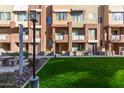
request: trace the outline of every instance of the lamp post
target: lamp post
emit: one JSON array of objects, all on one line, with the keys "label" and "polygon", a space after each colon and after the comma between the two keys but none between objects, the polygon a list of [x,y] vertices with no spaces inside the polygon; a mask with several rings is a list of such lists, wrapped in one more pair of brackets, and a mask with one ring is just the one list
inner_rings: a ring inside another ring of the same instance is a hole
[{"label": "lamp post", "polygon": [[38,88],[39,86],[39,78],[40,77],[36,76],[35,71],[35,60],[36,62],[35,53],[35,47],[36,43],[35,40],[36,42],[35,37],[35,32],[36,28],[35,25],[36,27],[37,17],[37,12],[35,10],[31,10],[33,11],[30,11],[30,19],[33,23],[33,65],[32,63],[33,71],[33,77],[31,77],[30,82],[31,89],[32,88]]}]

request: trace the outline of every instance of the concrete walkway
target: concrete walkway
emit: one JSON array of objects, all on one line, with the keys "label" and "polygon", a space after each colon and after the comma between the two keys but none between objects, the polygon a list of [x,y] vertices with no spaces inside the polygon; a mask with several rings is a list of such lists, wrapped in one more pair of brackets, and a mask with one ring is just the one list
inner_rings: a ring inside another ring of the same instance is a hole
[{"label": "concrete walkway", "polygon": [[[98,57],[124,57],[124,56],[120,55],[108,56],[104,55],[106,56],[102,55],[96,55],[84,56],[66,56],[56,55],[56,58],[79,58],[80,57],[85,58]],[[38,55],[40,56],[36,56],[36,58],[55,58],[55,56],[42,56]]]},{"label": "concrete walkway", "polygon": [[9,72],[13,72],[17,69],[19,69],[19,66],[17,65],[12,67],[10,66],[2,66],[1,62],[0,64],[0,73]]},{"label": "concrete walkway", "polygon": [[[15,70],[19,69],[19,65],[11,66],[2,66],[1,61],[0,63],[0,73],[10,72],[14,72]],[[28,63],[23,64],[26,65]]]}]

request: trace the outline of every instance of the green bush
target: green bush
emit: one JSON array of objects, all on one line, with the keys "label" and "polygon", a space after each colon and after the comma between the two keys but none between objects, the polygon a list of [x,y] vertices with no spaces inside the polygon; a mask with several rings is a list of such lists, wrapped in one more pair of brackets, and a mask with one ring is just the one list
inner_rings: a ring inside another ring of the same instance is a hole
[{"label": "green bush", "polygon": [[[17,52],[13,52],[11,53],[7,53],[7,55],[12,56],[19,56],[19,53]],[[23,54],[23,56],[27,57],[29,54],[28,52],[24,51]]]}]

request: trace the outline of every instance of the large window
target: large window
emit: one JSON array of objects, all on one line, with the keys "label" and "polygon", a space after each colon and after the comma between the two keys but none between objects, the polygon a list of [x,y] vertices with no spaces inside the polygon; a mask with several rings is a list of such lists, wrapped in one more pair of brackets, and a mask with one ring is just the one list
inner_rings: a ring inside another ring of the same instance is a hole
[{"label": "large window", "polygon": [[124,19],[124,14],[122,13],[112,13],[112,21],[123,21]]},{"label": "large window", "polygon": [[28,35],[29,33],[28,28],[23,28],[23,35]]},{"label": "large window", "polygon": [[73,21],[76,22],[82,22],[83,20],[83,13],[81,12],[74,12],[72,13]]},{"label": "large window", "polygon": [[27,13],[23,13],[19,12],[18,14],[17,12],[17,21],[27,21],[28,19],[28,14]]},{"label": "large window", "polygon": [[56,13],[56,17],[58,21],[63,21],[67,20],[67,13],[59,12],[60,13]]},{"label": "large window", "polygon": [[95,40],[96,38],[96,29],[89,29],[88,31],[89,35],[88,36],[89,40]]},{"label": "large window", "polygon": [[72,35],[83,35],[84,33],[85,32],[81,29],[73,29],[72,31]]},{"label": "large window", "polygon": [[0,12],[0,20],[11,20],[11,12]]}]

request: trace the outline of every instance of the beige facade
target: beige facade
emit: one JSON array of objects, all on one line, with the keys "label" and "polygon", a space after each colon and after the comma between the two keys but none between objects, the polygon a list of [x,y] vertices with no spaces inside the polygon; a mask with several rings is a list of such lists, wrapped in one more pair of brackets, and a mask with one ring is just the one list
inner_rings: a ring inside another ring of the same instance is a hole
[{"label": "beige facade", "polygon": [[113,51],[115,55],[116,54],[119,55],[123,55],[124,48],[123,43],[124,45],[124,5],[111,5],[107,6],[104,6],[104,32],[103,36],[104,34],[105,47],[107,51]]},{"label": "beige facade", "polygon": [[112,5],[31,5],[27,6],[23,5],[22,6],[18,5],[0,5],[0,51],[11,51],[18,52],[19,50],[19,24],[23,24],[24,30],[28,31],[24,33],[24,51],[29,51],[27,52],[32,53],[32,23],[28,18],[28,14],[30,10],[36,10],[38,14],[38,21],[36,24],[36,43],[37,41],[36,49],[37,53],[49,51],[53,51],[58,54],[63,54],[69,51],[72,52],[76,51],[80,53],[82,50],[92,55],[93,54],[98,54],[101,52],[109,51],[112,52],[112,51],[116,54],[123,54],[124,48],[124,17],[124,6],[122,5],[116,5],[118,6]]},{"label": "beige facade", "polygon": [[[91,54],[95,54],[99,51],[100,45],[100,26],[98,22],[98,12],[99,6],[92,5],[67,5],[69,6],[63,5],[53,5],[52,10],[52,17],[53,21],[52,25],[53,39],[53,51],[55,51],[57,53],[64,53],[68,51],[79,51],[79,52],[83,50],[88,51],[86,52],[91,51]],[[65,48],[61,47],[64,45],[65,45]]]},{"label": "beige facade", "polygon": [[19,50],[19,24],[22,24],[25,30],[23,35],[24,49],[22,50],[27,51],[30,53],[32,53],[32,36],[32,23],[29,19],[29,18],[28,14],[30,10],[36,10],[38,14],[38,22],[36,24],[36,44],[37,42],[36,49],[36,53],[45,52],[46,50],[46,34],[45,36],[46,30],[46,10],[47,6],[37,5],[28,5],[30,6],[24,5],[1,5],[0,8],[0,48],[1,52],[8,51],[18,52]]}]

